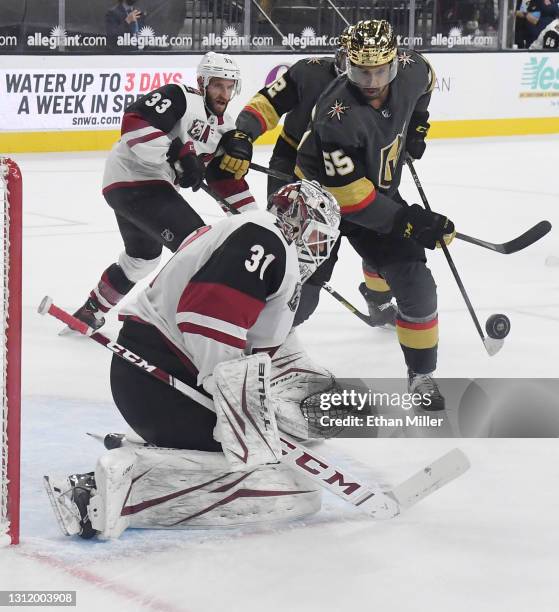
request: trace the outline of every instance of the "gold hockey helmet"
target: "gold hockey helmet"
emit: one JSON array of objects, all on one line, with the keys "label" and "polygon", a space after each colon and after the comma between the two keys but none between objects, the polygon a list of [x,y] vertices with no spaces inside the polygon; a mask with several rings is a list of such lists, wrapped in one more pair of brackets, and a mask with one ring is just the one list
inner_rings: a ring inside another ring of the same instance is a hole
[{"label": "gold hockey helmet", "polygon": [[375,66],[385,64],[395,60],[397,53],[397,48],[396,39],[391,24],[385,20],[364,20],[357,23],[348,34],[347,47],[349,60],[353,63],[360,66]]},{"label": "gold hockey helmet", "polygon": [[398,68],[397,48],[396,41],[392,27],[387,20],[367,20],[358,22],[350,33],[347,45],[348,52],[347,75],[350,81],[361,90],[364,96],[371,100],[380,96],[387,86],[396,77]]}]

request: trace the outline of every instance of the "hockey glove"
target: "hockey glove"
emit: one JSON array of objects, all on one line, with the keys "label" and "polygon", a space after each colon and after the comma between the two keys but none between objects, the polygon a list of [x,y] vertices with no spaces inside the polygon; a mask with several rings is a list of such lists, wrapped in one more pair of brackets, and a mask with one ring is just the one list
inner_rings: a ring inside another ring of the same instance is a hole
[{"label": "hockey glove", "polygon": [[167,157],[169,162],[176,172],[179,185],[184,188],[191,187],[193,191],[197,191],[200,187],[204,179],[206,169],[204,163],[201,158],[197,156],[192,142],[188,142],[183,145],[177,137],[170,146]]},{"label": "hockey glove", "polygon": [[428,121],[429,113],[426,111],[417,111],[412,114],[407,132],[406,141],[406,152],[415,160],[420,159],[424,154],[426,147],[426,143],[425,141],[430,125]]},{"label": "hockey glove", "polygon": [[251,138],[244,132],[237,130],[233,130],[225,133],[220,142],[220,146],[223,150],[224,154],[220,164],[220,169],[234,174],[234,178],[238,180],[242,179],[248,171],[250,162],[253,154],[253,147]]},{"label": "hockey glove", "polygon": [[413,239],[429,250],[441,245],[437,242],[442,239],[447,245],[451,242],[455,234],[454,224],[446,217],[440,214],[426,210],[416,203],[407,207],[403,207],[402,211],[398,213],[394,224],[393,233],[402,237]]}]

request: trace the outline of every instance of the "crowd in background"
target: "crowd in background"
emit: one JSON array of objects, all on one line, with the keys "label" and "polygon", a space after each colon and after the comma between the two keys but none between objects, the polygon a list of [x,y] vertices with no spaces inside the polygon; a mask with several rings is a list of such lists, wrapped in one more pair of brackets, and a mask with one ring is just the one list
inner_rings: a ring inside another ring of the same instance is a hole
[{"label": "crowd in background", "polygon": [[515,25],[515,30],[514,43],[516,48],[523,49],[529,48],[536,40],[541,32],[552,22],[559,18],[559,0],[516,0]]}]

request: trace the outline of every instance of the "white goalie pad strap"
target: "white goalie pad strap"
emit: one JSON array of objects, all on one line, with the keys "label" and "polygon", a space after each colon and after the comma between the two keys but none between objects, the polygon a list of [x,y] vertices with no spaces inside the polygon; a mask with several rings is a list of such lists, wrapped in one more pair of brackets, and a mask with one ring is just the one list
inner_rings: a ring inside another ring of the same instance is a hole
[{"label": "white goalie pad strap", "polygon": [[161,528],[222,527],[299,518],[319,511],[321,503],[321,490],[308,479],[282,464],[266,465],[244,472],[232,471],[223,453],[153,448],[128,447],[109,451],[100,458],[96,472],[97,491],[90,503],[89,510],[93,526],[101,531],[100,538],[117,538],[126,527],[139,528]]},{"label": "white goalie pad strap", "polygon": [[281,451],[276,421],[271,399],[270,386],[270,374],[271,364],[269,356],[263,352],[254,355],[221,363],[215,367],[213,375],[215,390],[213,397],[217,420],[214,432],[214,438],[221,443],[225,456],[232,470],[245,470],[250,467],[277,462],[281,459]]},{"label": "white goalie pad strap", "polygon": [[300,439],[311,439],[307,421],[300,409],[301,403],[307,397],[330,387],[334,378],[331,372],[315,363],[306,352],[298,340],[295,330],[292,330],[285,341],[276,352],[272,360],[271,378],[270,382],[276,411],[276,418],[279,429]]}]

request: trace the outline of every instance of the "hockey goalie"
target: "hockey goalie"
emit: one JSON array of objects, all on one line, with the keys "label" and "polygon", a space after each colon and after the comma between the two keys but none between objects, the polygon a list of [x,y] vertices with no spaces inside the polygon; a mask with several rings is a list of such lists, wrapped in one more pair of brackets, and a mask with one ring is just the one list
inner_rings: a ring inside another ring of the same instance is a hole
[{"label": "hockey goalie", "polygon": [[[320,508],[320,490],[308,479],[279,462],[281,454],[278,429],[304,440],[313,434],[300,406],[302,399],[332,385],[331,373],[315,365],[298,345],[291,329],[302,283],[328,258],[339,234],[340,211],[334,198],[316,183],[303,181],[284,186],[269,198],[268,211],[250,211],[198,229],[189,236],[147,289],[120,313],[123,323],[117,343],[191,387],[191,398],[143,373],[139,368],[115,356],[111,363],[110,382],[115,405],[138,438],[102,454],[94,472],[59,478],[45,476],[45,484],[57,519],[65,534],[108,539],[117,537],[128,527],[155,528],[183,528],[193,526],[226,526],[295,518],[315,512]],[[208,398],[213,402],[213,411],[206,406]]]}]

